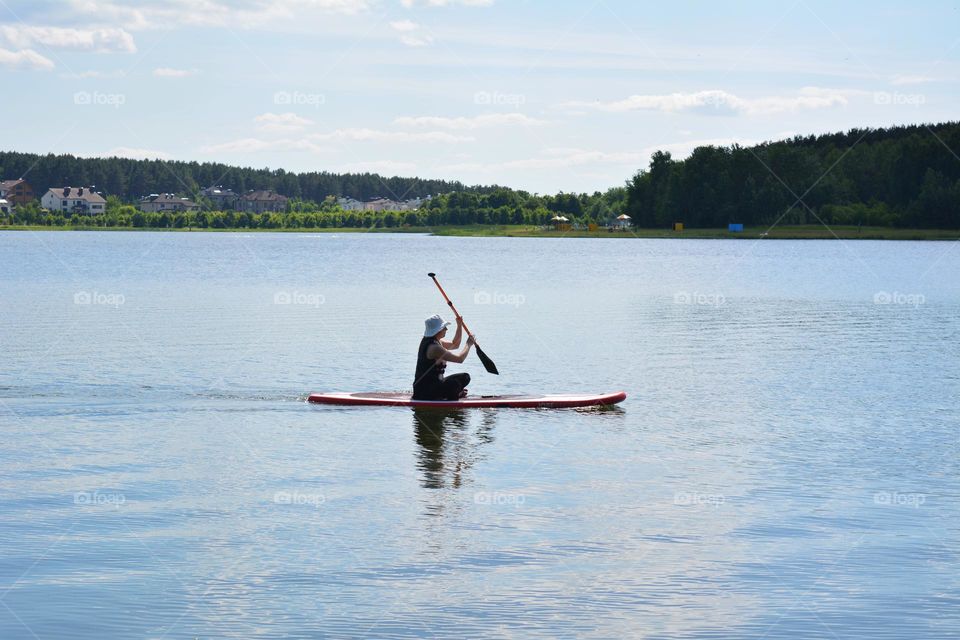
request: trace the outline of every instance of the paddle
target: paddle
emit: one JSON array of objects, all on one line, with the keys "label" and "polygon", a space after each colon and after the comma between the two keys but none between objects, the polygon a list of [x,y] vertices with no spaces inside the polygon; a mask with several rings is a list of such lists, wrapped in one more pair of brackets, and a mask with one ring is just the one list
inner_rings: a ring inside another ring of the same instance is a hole
[{"label": "paddle", "polygon": [[[482,350],[479,345],[474,342],[477,354],[484,366],[487,372],[492,374],[499,375],[499,372],[495,364]],[[437,279],[436,274],[431,272],[427,275],[431,277],[447,303],[457,318],[462,321],[462,317],[458,312]],[[468,335],[472,337],[473,335],[464,323],[463,328],[467,331]]]}]

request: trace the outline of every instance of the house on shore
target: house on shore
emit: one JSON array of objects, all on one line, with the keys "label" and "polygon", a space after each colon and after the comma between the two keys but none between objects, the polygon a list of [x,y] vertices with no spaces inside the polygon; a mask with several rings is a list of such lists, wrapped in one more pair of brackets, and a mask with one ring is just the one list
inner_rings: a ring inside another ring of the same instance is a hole
[{"label": "house on shore", "polygon": [[6,200],[13,206],[23,205],[35,199],[34,190],[29,183],[22,179],[16,179],[14,180],[8,180],[0,181],[0,197]]},{"label": "house on shore", "polygon": [[392,200],[385,198],[379,197],[370,200],[364,203],[364,211],[373,211],[396,210],[397,203]]},{"label": "house on shore", "polygon": [[174,194],[151,194],[142,198],[139,203],[139,207],[141,211],[150,213],[167,212],[199,211],[199,205],[187,198],[179,197]]},{"label": "house on shore", "polygon": [[337,204],[345,211],[362,211],[364,208],[364,203],[351,197],[337,197]]},{"label": "house on shore", "polygon": [[200,195],[209,200],[216,210],[232,210],[237,208],[237,204],[240,196],[229,188],[220,185],[218,186],[211,186],[201,190]]},{"label": "house on shore", "polygon": [[56,211],[66,214],[78,213],[82,214],[95,215],[104,213],[106,201],[102,196],[91,188],[79,187],[60,187],[58,188],[50,188],[41,199],[41,206],[52,212]]},{"label": "house on shore", "polygon": [[427,200],[428,202],[431,198],[429,195],[424,198],[414,198],[403,201],[397,203],[398,206],[397,211],[415,211],[420,209]]},{"label": "house on shore", "polygon": [[238,209],[246,212],[254,213],[275,212],[282,212],[286,211],[288,199],[287,197],[276,193],[271,190],[256,190],[249,192],[240,198],[238,205]]},{"label": "house on shore", "polygon": [[372,199],[362,204],[362,210],[369,211],[394,211],[398,212],[409,211],[416,211],[423,205],[425,201],[430,199],[429,195],[426,199],[414,198],[402,201],[396,201],[391,199],[380,197]]}]

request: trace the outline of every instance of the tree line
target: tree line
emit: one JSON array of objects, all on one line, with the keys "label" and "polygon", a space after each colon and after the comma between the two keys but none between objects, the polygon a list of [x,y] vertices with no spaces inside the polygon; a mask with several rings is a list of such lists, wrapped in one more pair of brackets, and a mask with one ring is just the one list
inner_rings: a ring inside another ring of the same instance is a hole
[{"label": "tree line", "polygon": [[[487,224],[547,224],[559,214],[578,224],[606,224],[626,212],[636,226],[661,229],[679,221],[691,228],[718,228],[734,222],[749,225],[825,223],[920,228],[960,229],[960,122],[872,129],[853,129],[848,132],[806,136],[752,146],[699,147],[685,160],[674,160],[669,153],[660,151],[624,185],[601,192],[541,195],[494,185],[466,187],[459,182],[384,177],[374,174],[291,173],[278,170],[239,168],[220,164],[23,154],[0,151],[0,175],[9,178],[24,174],[33,185],[94,184],[108,195],[106,213],[97,216],[41,211],[38,205],[20,207],[4,221],[15,224],[152,227],[157,228],[300,228],[433,226]],[[271,189],[290,197],[285,212],[259,214],[215,210],[200,198],[204,210],[198,212],[144,213],[131,204],[145,192],[173,192],[197,198],[195,189],[211,184],[223,184],[240,193],[249,188]],[[384,194],[385,184],[393,198],[435,196],[417,211],[344,211],[335,203],[338,195],[364,200]]]},{"label": "tree line", "polygon": [[371,173],[290,172],[280,169],[237,167],[219,163],[203,163],[156,159],[142,160],[115,157],[99,158],[83,158],[71,155],[37,154],[0,151],[0,179],[24,178],[33,186],[39,198],[48,188],[66,186],[93,186],[106,195],[113,195],[130,204],[151,193],[176,193],[196,199],[201,189],[210,186],[224,185],[241,194],[251,190],[272,190],[290,198],[322,201],[330,194],[364,200],[380,196],[395,199],[405,199],[467,189],[483,191],[494,187],[466,187],[458,181],[432,180],[413,177],[386,177]]},{"label": "tree line", "polygon": [[723,227],[732,222],[753,225],[818,223],[955,229],[960,225],[960,122],[873,129],[853,129],[845,133],[805,136],[748,147],[699,147],[686,159],[677,162],[667,152],[654,152],[648,168],[637,173],[628,184],[626,211],[640,227],[664,227],[677,220],[690,227]]},{"label": "tree line", "polygon": [[260,213],[208,210],[173,212],[144,212],[114,196],[108,196],[104,213],[95,215],[73,212],[45,211],[35,202],[17,208],[5,217],[0,215],[0,223],[23,225],[56,226],[212,229],[293,229],[426,227],[456,225],[546,225],[557,214],[580,220],[609,219],[615,211],[622,209],[626,195],[626,188],[614,188],[603,194],[558,194],[554,196],[536,196],[499,187],[491,193],[453,192],[433,198],[417,211],[345,211],[336,202],[336,197],[330,195],[321,203],[305,200],[290,200],[284,212]]}]

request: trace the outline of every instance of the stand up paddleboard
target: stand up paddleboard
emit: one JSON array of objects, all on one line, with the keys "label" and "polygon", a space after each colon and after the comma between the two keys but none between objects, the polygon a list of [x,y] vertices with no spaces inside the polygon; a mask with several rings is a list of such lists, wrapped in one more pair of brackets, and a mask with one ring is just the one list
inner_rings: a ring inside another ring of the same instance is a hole
[{"label": "stand up paddleboard", "polygon": [[367,393],[317,393],[309,395],[308,402],[318,404],[360,406],[396,406],[422,408],[430,407],[443,408],[564,408],[611,405],[621,402],[626,398],[626,393],[621,391],[603,394],[512,395],[494,396],[473,396],[454,401],[435,401],[413,400],[409,393],[371,392]]}]

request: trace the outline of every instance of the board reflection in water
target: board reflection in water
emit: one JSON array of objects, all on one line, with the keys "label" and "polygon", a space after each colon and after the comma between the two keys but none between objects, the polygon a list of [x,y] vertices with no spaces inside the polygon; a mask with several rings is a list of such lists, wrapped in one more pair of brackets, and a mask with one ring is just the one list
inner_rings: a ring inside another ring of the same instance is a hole
[{"label": "board reflection in water", "polygon": [[413,409],[412,413],[416,441],[419,446],[418,455],[418,466],[422,475],[421,484],[426,488],[459,488],[470,482],[470,471],[473,465],[484,457],[483,446],[493,442],[493,432],[496,421],[496,411],[476,411],[425,409]]}]

